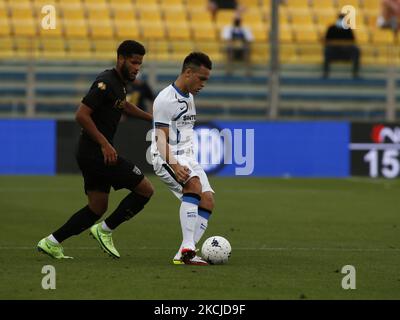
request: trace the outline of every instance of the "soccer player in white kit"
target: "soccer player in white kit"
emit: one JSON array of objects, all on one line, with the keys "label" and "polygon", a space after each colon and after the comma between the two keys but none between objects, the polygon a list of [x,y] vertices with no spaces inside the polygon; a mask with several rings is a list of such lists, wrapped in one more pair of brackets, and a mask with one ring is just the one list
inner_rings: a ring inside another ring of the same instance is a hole
[{"label": "soccer player in white kit", "polygon": [[196,112],[193,95],[199,92],[205,85],[210,76],[212,65],[210,58],[206,54],[199,52],[193,52],[184,59],[181,73],[174,83],[162,90],[155,99],[153,107],[154,130],[152,138],[151,152],[154,171],[169,188],[181,201],[179,213],[183,239],[180,247],[173,260],[174,264],[205,265],[209,264],[196,254],[196,246],[208,226],[208,220],[214,207],[213,190],[203,169],[195,157],[193,141],[193,130],[196,118]]}]

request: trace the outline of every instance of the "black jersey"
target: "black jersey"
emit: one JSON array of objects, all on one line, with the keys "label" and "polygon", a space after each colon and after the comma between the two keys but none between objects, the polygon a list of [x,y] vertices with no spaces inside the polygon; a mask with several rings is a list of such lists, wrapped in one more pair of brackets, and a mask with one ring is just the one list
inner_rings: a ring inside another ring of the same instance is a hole
[{"label": "black jersey", "polygon": [[[86,96],[82,99],[82,103],[94,110],[91,117],[97,128],[112,145],[113,141],[126,99],[126,91],[125,84],[115,69],[110,70],[106,70],[98,75]],[[97,155],[102,156],[100,145],[96,142],[82,129],[78,149],[78,155]]]}]

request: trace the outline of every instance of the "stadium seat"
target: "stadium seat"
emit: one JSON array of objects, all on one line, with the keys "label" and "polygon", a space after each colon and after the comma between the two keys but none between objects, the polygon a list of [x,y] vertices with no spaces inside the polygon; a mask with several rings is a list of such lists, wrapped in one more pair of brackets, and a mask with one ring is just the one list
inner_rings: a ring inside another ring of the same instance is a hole
[{"label": "stadium seat", "polygon": [[166,26],[168,35],[168,38],[172,40],[185,40],[187,41],[192,39],[189,25],[186,21],[182,22],[175,23],[168,21],[170,22],[166,22]]},{"label": "stadium seat", "polygon": [[215,41],[218,39],[215,27],[213,25],[209,24],[205,24],[201,25],[197,24],[192,24],[191,28],[193,36],[193,39],[196,41],[208,40],[209,41]]},{"label": "stadium seat", "polygon": [[0,45],[0,59],[4,59],[13,58],[15,57],[15,47],[14,38],[4,37],[6,38],[1,38]]},{"label": "stadium seat", "polygon": [[91,42],[86,39],[68,39],[67,41],[67,45],[68,49],[66,52],[67,59],[68,58],[81,60],[79,59],[89,59],[93,57],[93,55],[91,49]]},{"label": "stadium seat", "polygon": [[158,40],[160,41],[147,41],[144,43],[146,50],[149,53],[146,53],[146,59],[154,61],[169,61],[170,59],[170,53],[169,42],[162,40]]},{"label": "stadium seat", "polygon": [[198,50],[202,51],[206,53],[210,56],[211,60],[217,62],[222,61],[225,57],[225,55],[223,54],[220,41],[197,41],[195,44],[195,49]]},{"label": "stadium seat", "polygon": [[101,60],[116,60],[117,43],[114,39],[104,40],[97,40],[99,39],[92,41],[94,52],[94,58]]},{"label": "stadium seat", "polygon": [[65,40],[64,39],[56,38],[41,38],[41,45],[42,49],[41,54],[41,58],[46,59],[52,59],[65,58],[66,56]]},{"label": "stadium seat", "polygon": [[191,41],[172,41],[170,42],[171,54],[171,60],[182,61],[190,52],[194,51],[194,43]]},{"label": "stadium seat", "polygon": [[119,40],[130,38],[136,39],[141,37],[140,33],[140,29],[138,24],[135,20],[127,21],[121,21],[117,19],[117,20],[114,21],[116,38]]},{"label": "stadium seat", "polygon": [[165,31],[165,27],[163,23],[161,22],[143,22],[143,20],[140,24],[141,28],[141,33],[144,39],[155,40],[164,40],[166,36]]}]

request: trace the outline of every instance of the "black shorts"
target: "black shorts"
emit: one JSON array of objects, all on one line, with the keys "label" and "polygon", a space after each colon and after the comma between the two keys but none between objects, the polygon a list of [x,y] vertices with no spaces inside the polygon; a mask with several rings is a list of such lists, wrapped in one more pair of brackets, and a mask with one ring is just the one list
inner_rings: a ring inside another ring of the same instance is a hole
[{"label": "black shorts", "polygon": [[124,188],[132,190],[143,180],[144,176],[139,168],[131,162],[119,156],[115,165],[105,165],[104,159],[98,157],[94,158],[86,157],[81,157],[77,156],[77,161],[83,176],[85,193],[89,191],[99,191],[109,193],[112,186],[116,190]]}]

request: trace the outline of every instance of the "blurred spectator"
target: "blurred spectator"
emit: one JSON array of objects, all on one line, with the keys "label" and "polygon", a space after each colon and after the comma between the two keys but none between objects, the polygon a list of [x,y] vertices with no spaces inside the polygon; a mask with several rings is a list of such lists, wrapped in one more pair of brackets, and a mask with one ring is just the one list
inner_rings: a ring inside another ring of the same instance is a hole
[{"label": "blurred spectator", "polygon": [[134,82],[129,82],[126,87],[127,91],[127,101],[137,106],[141,109],[147,112],[152,113],[152,107],[155,96],[151,88],[145,80],[143,80],[140,73],[136,78]]},{"label": "blurred spectator", "polygon": [[239,2],[235,0],[209,0],[208,3],[208,8],[211,13],[213,19],[215,20],[219,9],[234,9],[235,11],[235,17],[240,17],[243,7],[237,3]]},{"label": "blurred spectator", "polygon": [[400,0],[381,0],[381,14],[378,18],[377,23],[379,27],[384,28],[390,28],[394,30],[398,30],[400,26],[399,24],[400,12]]},{"label": "blurred spectator", "polygon": [[250,29],[242,26],[240,18],[236,17],[233,21],[233,24],[223,28],[221,35],[222,38],[226,44],[226,51],[227,55],[226,70],[228,75],[232,74],[232,66],[235,61],[245,62],[247,69],[247,74],[251,76],[250,54],[251,56],[251,43],[254,38],[252,33]]},{"label": "blurred spectator", "polygon": [[360,56],[360,50],[355,42],[355,38],[353,32],[351,28],[346,28],[344,20],[345,16],[346,15],[340,14],[335,24],[332,25],[328,28],[325,39],[324,62],[324,78],[327,78],[329,75],[330,63],[333,61],[352,61],[353,65],[353,78],[359,78]]}]

